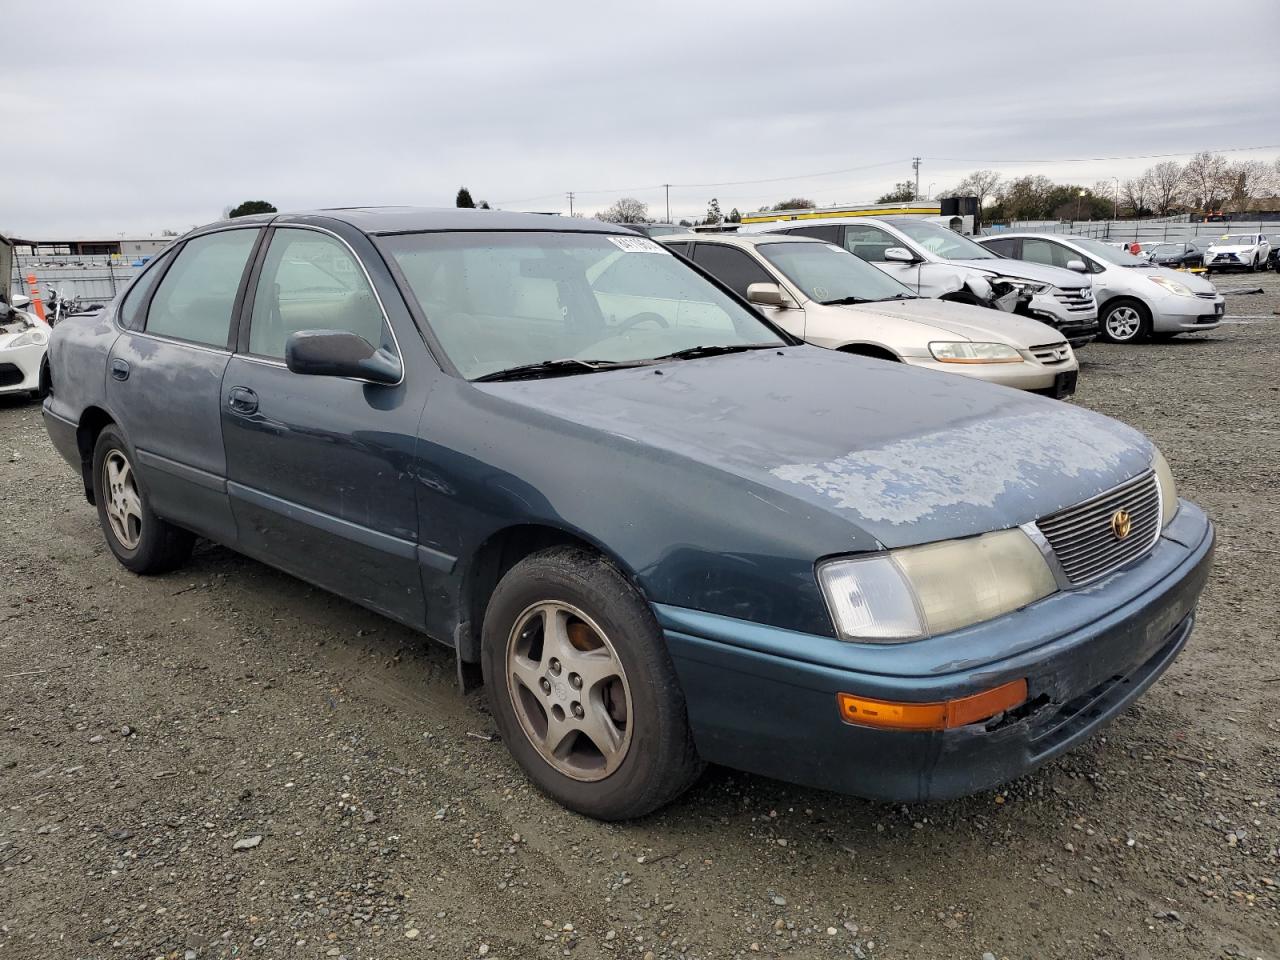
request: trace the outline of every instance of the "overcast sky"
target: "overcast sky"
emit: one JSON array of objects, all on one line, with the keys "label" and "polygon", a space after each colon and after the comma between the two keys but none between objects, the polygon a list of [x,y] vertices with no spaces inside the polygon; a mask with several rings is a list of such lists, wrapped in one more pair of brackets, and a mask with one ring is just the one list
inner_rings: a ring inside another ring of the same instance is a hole
[{"label": "overcast sky", "polygon": [[[568,210],[565,190],[577,191],[576,211],[592,212],[629,193],[664,215],[662,183],[689,184],[671,189],[672,216],[700,216],[714,195],[726,212],[802,194],[822,204],[871,200],[911,174],[910,157],[922,155],[921,192],[942,190],[980,166],[1083,182],[1134,175],[1154,160],[1019,164],[1010,161],[1149,155],[1280,144],[1280,2],[1235,0],[1210,18],[1204,2],[917,2],[910,4],[663,0],[566,2],[352,3],[220,0],[111,3],[66,2],[23,5],[26,17],[4,14],[8,52],[2,99],[9,143],[0,156],[0,233],[37,238],[185,230],[246,199],[266,199],[283,210],[361,204],[452,205],[458,186],[507,209]],[[1280,147],[1230,156],[1275,157]]]}]

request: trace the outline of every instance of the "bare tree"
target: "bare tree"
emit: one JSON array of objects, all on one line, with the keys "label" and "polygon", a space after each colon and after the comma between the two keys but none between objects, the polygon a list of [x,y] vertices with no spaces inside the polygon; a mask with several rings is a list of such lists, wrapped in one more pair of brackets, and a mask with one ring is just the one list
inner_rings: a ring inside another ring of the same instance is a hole
[{"label": "bare tree", "polygon": [[1146,174],[1123,181],[1121,185],[1121,196],[1124,207],[1131,211],[1135,217],[1140,217],[1150,212],[1152,199],[1153,188]]},{"label": "bare tree", "polygon": [[983,209],[988,199],[993,199],[1001,180],[1001,174],[992,170],[979,170],[970,174],[960,181],[954,188],[939,196],[951,197],[970,196],[977,197],[979,210]]},{"label": "bare tree", "polygon": [[1142,178],[1147,184],[1151,206],[1162,216],[1167,216],[1176,202],[1183,184],[1184,174],[1182,166],[1175,161],[1169,160],[1157,164],[1147,170]]},{"label": "bare tree", "polygon": [[1229,165],[1226,179],[1230,189],[1228,197],[1231,207],[1239,213],[1247,209],[1251,200],[1265,196],[1271,191],[1271,168],[1265,162],[1256,160],[1244,160]]},{"label": "bare tree", "polygon": [[624,197],[616,201],[608,208],[595,214],[595,219],[618,223],[642,223],[651,222],[648,213],[648,205],[634,198]]},{"label": "bare tree", "polygon": [[1190,205],[1205,212],[1218,209],[1224,200],[1231,195],[1232,189],[1229,162],[1219,154],[1203,151],[1193,156],[1184,169],[1184,196]]}]

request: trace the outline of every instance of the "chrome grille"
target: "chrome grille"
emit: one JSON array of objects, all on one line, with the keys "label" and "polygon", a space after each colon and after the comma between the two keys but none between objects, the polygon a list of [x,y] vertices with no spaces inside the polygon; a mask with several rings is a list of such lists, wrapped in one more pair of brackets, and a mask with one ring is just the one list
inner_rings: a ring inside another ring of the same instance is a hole
[{"label": "chrome grille", "polygon": [[1075,311],[1086,311],[1094,309],[1095,305],[1091,288],[1087,286],[1073,288],[1054,288],[1053,295],[1058,301],[1065,305],[1068,310]]},{"label": "chrome grille", "polygon": [[[1037,521],[1036,525],[1051,547],[1068,580],[1074,585],[1080,585],[1101,577],[1148,552],[1159,536],[1161,520],[1160,492],[1154,473],[1150,472],[1097,497]],[[1112,528],[1112,517],[1120,510],[1128,511],[1131,519],[1130,533],[1122,539],[1117,538]]]},{"label": "chrome grille", "polygon": [[1208,299],[1213,300],[1218,296],[1216,291],[1205,292],[1201,291],[1196,293],[1196,296],[1203,299]]},{"label": "chrome grille", "polygon": [[1066,362],[1071,358],[1070,346],[1064,341],[1054,343],[1029,347],[1031,353],[1044,365],[1054,365]]}]

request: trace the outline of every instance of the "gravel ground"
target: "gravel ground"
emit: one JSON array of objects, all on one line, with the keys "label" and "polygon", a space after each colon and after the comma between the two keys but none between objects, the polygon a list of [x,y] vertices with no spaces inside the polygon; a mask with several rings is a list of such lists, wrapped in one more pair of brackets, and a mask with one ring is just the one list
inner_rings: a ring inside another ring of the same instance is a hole
[{"label": "gravel ground", "polygon": [[1161,683],[1100,737],[1006,789],[942,805],[884,806],[713,768],[682,801],[641,822],[605,826],[564,811],[530,788],[504,750],[479,699],[457,693],[450,654],[392,623],[222,548],[201,543],[190,566],[164,578],[135,578],[112,560],[75,478],[50,447],[36,405],[0,400],[0,958],[626,957],[1011,958],[1280,957],[1280,640],[1275,612],[1280,548],[1280,376],[1280,275],[1218,278],[1220,288],[1265,285],[1265,296],[1229,296],[1228,315],[1245,318],[1209,334],[1133,348],[1086,347],[1077,402],[1143,428],[1163,446],[1186,495],[1206,507],[1220,528],[1218,560],[1192,643]]}]

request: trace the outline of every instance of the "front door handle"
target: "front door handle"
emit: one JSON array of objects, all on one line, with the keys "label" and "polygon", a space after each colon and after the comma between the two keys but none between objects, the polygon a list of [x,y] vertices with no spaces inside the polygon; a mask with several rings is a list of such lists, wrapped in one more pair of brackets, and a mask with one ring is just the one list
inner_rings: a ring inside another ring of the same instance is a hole
[{"label": "front door handle", "polygon": [[127,380],[130,374],[130,364],[125,360],[117,358],[112,360],[110,366],[111,374],[112,378],[118,381],[123,381]]},{"label": "front door handle", "polygon": [[240,386],[233,386],[228,393],[228,406],[234,412],[239,414],[248,415],[255,413],[258,408],[258,398],[255,392],[248,388]]}]

